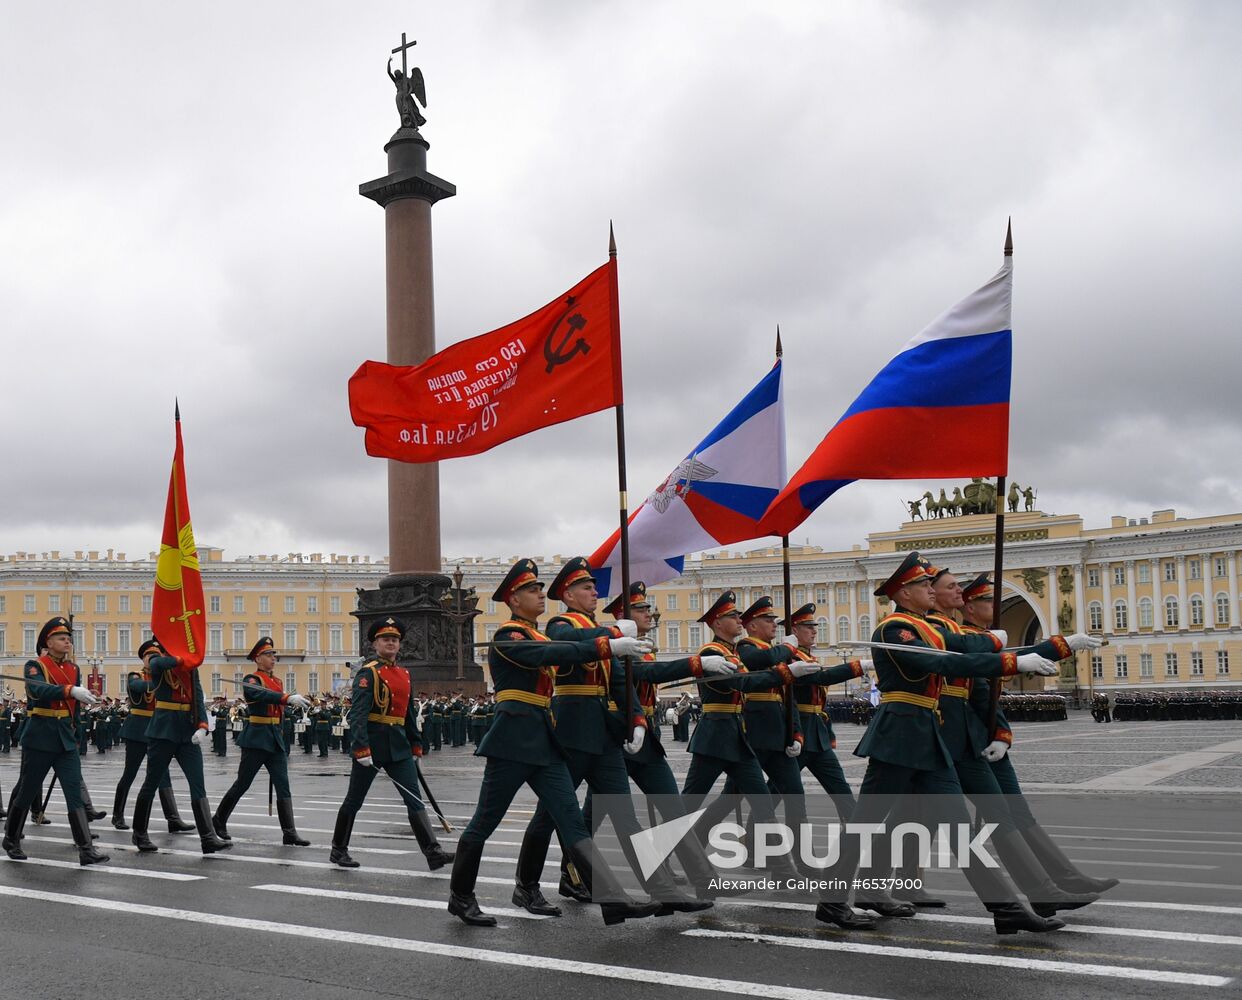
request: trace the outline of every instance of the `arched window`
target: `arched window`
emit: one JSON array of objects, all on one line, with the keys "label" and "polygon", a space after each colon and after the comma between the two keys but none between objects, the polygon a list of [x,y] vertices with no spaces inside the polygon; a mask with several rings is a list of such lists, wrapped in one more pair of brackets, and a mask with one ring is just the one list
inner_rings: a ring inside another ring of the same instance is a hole
[{"label": "arched window", "polygon": [[869,639],[871,635],[872,628],[871,623],[871,619],[869,615],[862,615],[859,619],[859,634],[860,638]]},{"label": "arched window", "polygon": [[819,617],[816,623],[816,640],[817,644],[826,645],[830,643],[828,621],[826,617]]},{"label": "arched window", "polygon": [[1149,629],[1153,627],[1154,621],[1153,602],[1149,597],[1144,597],[1139,600],[1139,627]]},{"label": "arched window", "polygon": [[1170,596],[1165,599],[1165,624],[1167,628],[1174,628],[1179,627],[1180,614],[1177,597]]},{"label": "arched window", "polygon": [[1196,626],[1203,626],[1205,621],[1204,612],[1204,603],[1201,595],[1195,594],[1190,598],[1191,625]]},{"label": "arched window", "polygon": [[1103,623],[1102,604],[1097,601],[1092,601],[1088,607],[1089,630],[1096,632],[1103,631]]},{"label": "arched window", "polygon": [[1114,604],[1114,630],[1119,632],[1128,630],[1128,607],[1126,601],[1122,599],[1118,599]]},{"label": "arched window", "polygon": [[837,620],[837,642],[847,641],[851,639],[850,621],[847,616],[840,616]]},{"label": "arched window", "polygon": [[1229,598],[1227,593],[1222,592],[1215,595],[1215,623],[1219,626],[1229,624],[1230,617]]}]

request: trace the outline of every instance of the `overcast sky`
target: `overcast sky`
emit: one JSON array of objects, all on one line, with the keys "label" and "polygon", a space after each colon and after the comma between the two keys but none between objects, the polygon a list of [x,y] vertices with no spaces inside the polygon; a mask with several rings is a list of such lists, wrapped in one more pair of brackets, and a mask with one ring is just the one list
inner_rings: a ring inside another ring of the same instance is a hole
[{"label": "overcast sky", "polygon": [[[918,329],[997,271],[1007,216],[1014,216],[1015,282],[1011,478],[1036,485],[1042,510],[1084,514],[1089,527],[1171,506],[1186,515],[1242,511],[1242,411],[1239,407],[1239,180],[1242,176],[1242,5],[1235,3],[666,2],[222,3],[192,6],[146,2],[24,4],[6,11],[0,170],[0,299],[6,408],[0,423],[0,552],[157,547],[172,446],[173,396],[181,402],[196,537],[231,554],[309,552],[387,553],[385,463],[368,457],[347,412],[346,379],[365,358],[384,359],[383,214],[356,187],[386,172],[383,144],[398,124],[384,62],[404,29],[427,81],[429,170],[455,183],[459,194],[433,208],[439,346],[504,325],[555,297],[605,260],[610,218],[619,244],[631,496],[641,500],[770,365],[777,322],[785,345],[789,469],[795,469],[871,377]],[[615,525],[614,417],[604,412],[441,466],[445,555],[589,554]],[[842,549],[904,519],[899,500],[948,483],[857,483],[829,499],[794,537]]]}]

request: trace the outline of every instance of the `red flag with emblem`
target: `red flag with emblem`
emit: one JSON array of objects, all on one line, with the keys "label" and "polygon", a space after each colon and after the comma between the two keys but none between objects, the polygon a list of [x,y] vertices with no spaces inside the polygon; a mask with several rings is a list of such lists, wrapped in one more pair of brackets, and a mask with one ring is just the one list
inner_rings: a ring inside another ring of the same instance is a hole
[{"label": "red flag with emblem", "polygon": [[535,430],[621,404],[622,387],[615,257],[544,307],[507,326],[450,346],[417,366],[395,366],[366,360],[348,381],[352,422],[366,429],[365,446],[369,455],[414,463],[422,463],[475,454]]},{"label": "red flag with emblem", "polygon": [[182,658],[186,666],[197,667],[203,662],[205,651],[206,622],[205,603],[196,544],[194,538],[188,501],[179,409],[175,411],[175,446],[152,604],[151,628],[165,652]]}]

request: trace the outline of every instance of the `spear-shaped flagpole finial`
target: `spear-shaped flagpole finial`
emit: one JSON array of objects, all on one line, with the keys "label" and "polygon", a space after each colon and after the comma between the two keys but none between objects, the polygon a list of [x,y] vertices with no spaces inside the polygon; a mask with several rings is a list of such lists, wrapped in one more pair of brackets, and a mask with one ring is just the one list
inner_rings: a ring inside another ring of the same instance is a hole
[{"label": "spear-shaped flagpole finial", "polygon": [[179,408],[179,399],[175,397],[175,422],[179,423],[180,419]]},{"label": "spear-shaped flagpole finial", "polygon": [[1007,225],[1007,232],[1004,247],[1004,256],[1011,257],[1013,253],[1012,228],[1012,220],[1010,216]]},{"label": "spear-shaped flagpole finial", "polygon": [[609,229],[609,257],[614,259],[617,255],[617,250],[612,220],[610,220]]},{"label": "spear-shaped flagpole finial", "polygon": [[783,356],[783,352],[779,324],[777,324],[776,331],[776,338],[775,355],[778,359]]}]

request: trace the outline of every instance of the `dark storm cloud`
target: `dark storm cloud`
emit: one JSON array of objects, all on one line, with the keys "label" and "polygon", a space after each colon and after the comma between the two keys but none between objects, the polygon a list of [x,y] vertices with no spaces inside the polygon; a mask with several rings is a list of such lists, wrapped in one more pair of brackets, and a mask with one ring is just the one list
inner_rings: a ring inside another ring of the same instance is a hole
[{"label": "dark storm cloud", "polygon": [[[0,206],[10,412],[0,444],[15,485],[35,479],[52,453],[69,457],[71,490],[6,489],[0,551],[154,546],[171,450],[172,395],[182,398],[197,535],[232,552],[386,552],[384,464],[365,456],[347,411],[344,383],[359,362],[383,353],[383,214],[355,191],[385,169],[381,146],[396,124],[382,62],[402,27],[421,41],[412,54],[428,78],[430,167],[460,190],[435,208],[437,329],[441,345],[502,325],[551,299],[604,259],[609,218],[618,227],[632,501],[638,502],[770,365],[775,324],[785,335],[791,472],[879,367],[925,324],[996,271],[1006,216],[1015,216],[1015,362],[1011,474],[1039,486],[1041,506],[1103,523],[1109,514],[1239,510],[1236,234],[1240,80],[1234,56],[1242,15],[1228,3],[1074,9],[1044,5],[762,4],[583,5],[505,2],[420,11],[380,3],[346,17],[337,5],[217,5],[191,23],[175,10],[135,4],[14,15],[4,125],[15,140],[0,169],[9,196]],[[589,553],[616,524],[613,419],[602,413],[441,467],[446,554]],[[796,536],[844,548],[901,517],[898,501],[930,484],[860,484],[836,495]]]}]

